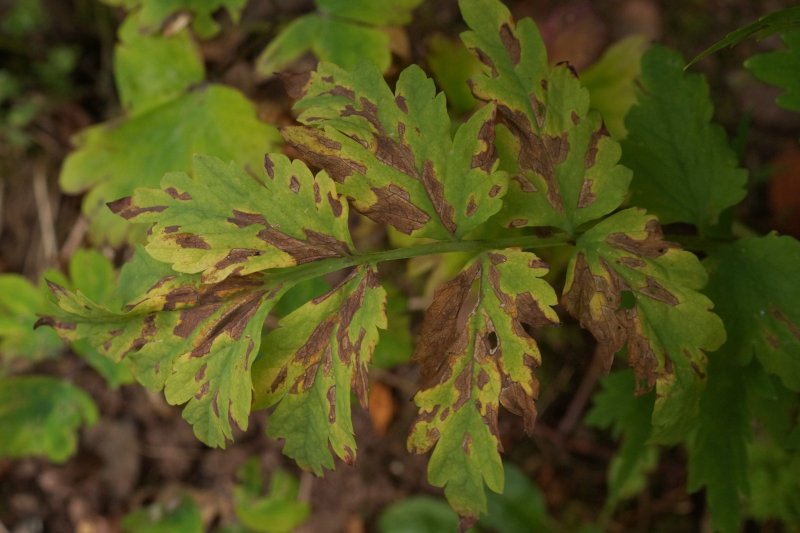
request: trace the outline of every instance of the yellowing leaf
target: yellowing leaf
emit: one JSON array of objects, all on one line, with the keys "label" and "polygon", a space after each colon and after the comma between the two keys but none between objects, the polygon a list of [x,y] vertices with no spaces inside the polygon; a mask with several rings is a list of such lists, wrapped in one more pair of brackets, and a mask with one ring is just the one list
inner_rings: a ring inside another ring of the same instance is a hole
[{"label": "yellowing leaf", "polygon": [[707,274],[695,256],[664,240],[657,220],[636,208],[617,213],[596,225],[578,239],[576,252],[569,265],[562,303],[595,337],[608,368],[617,352],[624,350],[637,378],[637,388],[641,391],[656,386],[657,396],[653,418],[655,438],[670,442],[680,438],[696,416],[699,398],[705,382],[706,352],[716,350],[726,339],[722,321],[711,312],[712,302],[697,291],[706,283]]},{"label": "yellowing leaf", "polygon": [[286,439],[284,453],[297,461],[298,465],[320,475],[324,468],[333,468],[334,463],[329,448],[347,463],[352,464],[356,457],[356,445],[353,435],[350,400],[351,388],[363,406],[367,405],[368,376],[367,368],[378,339],[378,328],[386,328],[385,302],[387,293],[379,284],[375,270],[369,266],[362,266],[353,271],[347,279],[327,293],[307,303],[281,320],[278,328],[264,338],[264,355],[258,360],[254,369],[256,388],[256,407],[277,406],[269,418],[267,432],[272,437]]},{"label": "yellowing leaf", "polygon": [[366,64],[353,71],[346,71],[330,64],[322,64],[305,87],[305,96],[296,104],[301,122],[311,127],[291,127],[283,130],[287,141],[298,147],[308,161],[327,170],[343,194],[351,198],[356,209],[377,222],[389,224],[405,234],[442,239],[461,238],[498,211],[506,188],[506,174],[497,171],[493,145],[494,106],[488,105],[477,112],[451,136],[444,94],[436,94],[433,82],[416,66],[409,67],[401,74],[394,93],[389,89],[376,67]]},{"label": "yellowing leaf", "polygon": [[[439,288],[425,317],[414,359],[422,364],[422,389],[414,398],[421,411],[408,440],[409,450],[422,454],[433,448],[428,469],[430,482],[436,486],[443,486],[449,502],[460,515],[474,518],[487,511],[484,483],[495,492],[502,492],[504,484],[497,421],[499,405],[523,417],[525,430],[531,433],[536,415],[534,401],[538,395],[538,382],[533,373],[541,358],[537,344],[526,332],[525,327],[541,327],[559,322],[554,309],[556,295],[548,283],[540,279],[547,271],[547,266],[534,254],[512,250],[487,252],[456,277]],[[476,285],[477,296],[471,296]]]}]

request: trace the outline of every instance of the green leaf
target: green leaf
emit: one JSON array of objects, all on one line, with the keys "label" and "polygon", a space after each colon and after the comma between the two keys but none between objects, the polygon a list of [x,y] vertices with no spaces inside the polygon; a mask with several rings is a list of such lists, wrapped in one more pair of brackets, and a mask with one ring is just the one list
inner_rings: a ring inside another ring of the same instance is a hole
[{"label": "green leaf", "polygon": [[459,531],[459,520],[457,515],[444,501],[428,496],[411,496],[391,505],[382,512],[378,519],[378,532],[383,533],[455,533]]},{"label": "green leaf", "polygon": [[708,276],[696,256],[664,240],[657,219],[634,207],[618,213],[597,224],[578,239],[575,254],[569,264],[562,302],[569,313],[594,335],[608,369],[615,353],[624,349],[636,375],[637,390],[644,391],[656,385],[657,395],[653,416],[654,440],[658,442],[675,442],[683,437],[697,415],[698,403],[705,381],[706,351],[716,350],[725,341],[725,331],[721,320],[711,312],[712,302],[697,291],[705,285]]},{"label": "green leaf", "polygon": [[747,172],[738,166],[736,155],[730,147],[724,130],[718,125],[711,122],[713,111],[708,86],[701,75],[685,74],[682,69],[683,61],[678,53],[659,46],[653,46],[643,55],[638,104],[630,110],[626,119],[628,135],[622,142],[624,164],[633,170],[634,176],[631,186],[633,204],[647,209],[657,215],[662,223],[684,222],[693,224],[706,233],[719,222],[720,213],[744,199]]},{"label": "green leaf", "polygon": [[465,114],[476,108],[477,100],[472,96],[468,83],[469,79],[478,75],[480,71],[480,64],[477,60],[460,41],[452,40],[439,33],[430,36],[426,41],[427,54],[426,59],[432,74],[438,85],[446,95],[448,103],[454,112]]},{"label": "green leaf", "polygon": [[633,35],[616,42],[606,50],[600,59],[580,74],[580,79],[583,85],[590,93],[591,108],[598,110],[603,117],[603,121],[613,139],[619,140],[626,136],[625,118],[629,110],[636,102],[636,81],[641,71],[641,57],[650,45],[646,36],[640,35]]},{"label": "green leaf", "polygon": [[505,476],[505,486],[502,494],[488,493],[488,514],[480,519],[479,526],[494,531],[506,533],[528,533],[532,531],[543,533],[550,531],[556,531],[555,525],[547,510],[546,502],[542,493],[536,485],[514,464],[506,462],[504,466]]},{"label": "green leaf", "polygon": [[750,459],[749,472],[751,494],[748,504],[749,514],[761,521],[773,519],[783,520],[786,524],[793,527],[800,522],[800,454],[797,449],[787,450],[768,441],[755,443],[749,450]]},{"label": "green leaf", "polygon": [[187,494],[182,494],[165,501],[152,504],[145,508],[138,509],[124,516],[121,522],[122,530],[126,533],[200,533],[204,532],[201,511],[194,498]]},{"label": "green leaf", "polygon": [[731,32],[695,57],[687,64],[686,68],[706,57],[726,47],[732,47],[750,38],[761,40],[771,35],[784,32],[800,25],[800,7],[791,7],[770,13],[749,24],[739,28]]},{"label": "green leaf", "polygon": [[[83,201],[82,210],[90,219],[90,236],[95,241],[109,241],[112,245],[141,240],[143,234],[131,233],[128,224],[107,210],[106,203],[132,194],[136,187],[156,186],[163,175],[170,171],[191,172],[194,153],[202,153],[234,161],[244,168],[259,168],[263,154],[277,146],[280,138],[275,128],[258,120],[252,103],[236,90],[217,84],[200,84],[204,75],[197,50],[184,33],[168,38],[133,37],[118,46],[115,73],[124,104],[132,110],[123,118],[88,128],[75,139],[79,148],[68,156],[61,170],[60,183],[65,193],[75,194],[88,191]],[[168,77],[156,65],[155,58],[170,58]]]},{"label": "green leaf", "polygon": [[292,20],[259,56],[256,62],[256,67],[261,76],[268,76],[284,70],[307,52],[312,52],[321,61],[331,62],[349,70],[355,69],[363,61],[368,61],[382,71],[387,70],[391,64],[390,35],[382,28],[363,26],[354,22],[324,16],[320,14],[314,13]]},{"label": "green leaf", "polygon": [[215,22],[213,15],[223,7],[235,24],[238,20],[240,13],[248,0],[103,0],[106,4],[124,7],[128,10],[134,12],[129,16],[136,19],[136,23],[131,31],[146,35],[161,33],[177,18],[184,14],[189,13],[193,29],[200,37],[205,39],[210,38],[217,34],[220,26]]},{"label": "green leaf", "polygon": [[299,149],[307,161],[325,169],[339,183],[339,191],[351,198],[356,209],[377,222],[389,224],[405,234],[442,239],[460,238],[482,224],[500,209],[506,186],[506,174],[497,171],[493,147],[494,106],[488,105],[477,112],[451,136],[444,94],[436,94],[434,84],[419,67],[412,66],[402,71],[393,94],[375,66],[364,63],[355,71],[346,71],[330,64],[321,64],[305,88],[305,96],[296,105],[301,123],[314,127],[290,127],[283,130],[285,138]]},{"label": "green leaf", "polygon": [[113,66],[115,79],[120,100],[127,113],[142,111],[166,102],[181,95],[187,88],[204,80],[205,73],[201,54],[187,31],[182,31],[169,36],[145,36],[138,32],[130,32],[129,36],[122,33],[122,41],[115,47]]},{"label": "green leaf", "polygon": [[747,445],[751,436],[751,417],[748,407],[745,380],[748,371],[746,367],[737,366],[727,348],[709,355],[708,383],[700,402],[700,414],[696,431],[688,446],[688,490],[696,491],[704,486],[714,528],[724,533],[739,533],[742,512],[741,495],[749,493],[747,465],[748,461]]},{"label": "green leaf", "polygon": [[741,365],[747,365],[754,355],[766,371],[778,376],[789,390],[800,391],[800,360],[797,356],[800,351],[800,287],[786,281],[795,279],[800,268],[800,243],[792,237],[769,236],[742,239],[730,245],[720,248],[711,254],[706,263],[711,275],[707,293],[715,303],[716,310],[727,326],[729,338],[724,350]]},{"label": "green leaf", "polygon": [[585,419],[586,423],[591,426],[610,429],[613,437],[623,439],[609,468],[608,479],[608,497],[607,506],[612,508],[622,500],[640,494],[647,484],[647,475],[656,465],[658,455],[656,447],[648,444],[652,429],[651,420],[654,406],[655,396],[653,392],[635,397],[631,397],[631,390],[635,387],[636,381],[634,373],[628,369],[611,373],[601,380],[602,390],[593,396],[593,404]]},{"label": "green leaf", "polygon": [[33,326],[37,319],[37,314],[44,311],[48,303],[46,292],[35,286],[22,276],[15,274],[2,274],[0,278],[0,360],[5,361],[19,358],[34,361],[53,356],[59,353],[63,344],[52,330],[34,330]]},{"label": "green leaf", "polygon": [[82,390],[63,380],[41,376],[23,376],[19,377],[0,378],[0,436],[0,456],[21,457],[33,455],[43,455],[53,462],[63,462],[76,451],[77,444],[77,430],[84,424],[94,424],[98,416],[97,408],[91,398]]},{"label": "green leaf", "polygon": [[245,464],[244,469],[249,470],[248,475],[257,478],[234,488],[234,511],[237,517],[249,530],[264,533],[289,533],[296,530],[309,516],[310,510],[308,503],[297,501],[299,487],[297,479],[290,474],[280,469],[273,471],[270,478],[269,489],[266,495],[261,495],[261,483],[258,460],[251,460]]},{"label": "green leaf", "polygon": [[386,292],[379,284],[376,271],[367,265],[356,268],[342,283],[324,295],[307,303],[281,320],[278,328],[264,338],[264,355],[258,359],[254,368],[254,380],[256,388],[255,408],[276,406],[268,420],[267,432],[271,437],[285,439],[284,453],[296,460],[299,466],[321,476],[324,468],[333,469],[334,463],[329,448],[349,465],[355,461],[356,451],[351,415],[351,388],[363,406],[367,405],[368,374],[367,369],[378,338],[378,328],[386,328],[385,302]]},{"label": "green leaf", "polygon": [[[534,254],[511,250],[484,253],[454,279],[439,287],[425,316],[414,358],[422,364],[422,389],[414,398],[421,412],[408,439],[409,450],[422,454],[433,448],[428,468],[429,480],[434,486],[443,486],[448,501],[459,514],[470,519],[487,510],[484,482],[495,492],[503,491],[504,482],[497,425],[499,405],[523,417],[525,430],[531,433],[536,415],[534,401],[538,394],[538,383],[532,369],[540,364],[540,353],[536,343],[524,327],[541,327],[557,323],[559,318],[552,307],[556,302],[556,295],[548,283],[540,279],[547,271],[547,266]],[[476,284],[477,304],[470,296]]]},{"label": "green leaf", "polygon": [[386,332],[382,333],[373,355],[374,367],[389,369],[408,362],[411,357],[413,346],[411,335],[411,326],[407,299],[395,285],[384,282],[383,286],[387,292],[387,302],[386,306],[387,322]]},{"label": "green leaf", "polygon": [[[765,82],[782,88],[785,92],[775,100],[780,106],[793,111],[800,112],[800,29],[794,29],[781,34],[782,38],[789,49],[756,55],[748,59],[745,63],[746,68],[752,72],[757,78]],[[800,25],[800,8],[793,8],[797,15],[796,25]]]},{"label": "green leaf", "polygon": [[267,269],[287,267],[329,258],[349,255],[353,249],[348,228],[348,205],[337,193],[333,182],[324,172],[314,176],[302,161],[291,161],[283,155],[275,154],[264,157],[264,174],[258,176],[251,170],[244,170],[236,163],[227,164],[213,157],[195,155],[193,176],[183,173],[168,173],[161,181],[161,189],[138,189],[133,197],[121,199],[109,205],[112,211],[133,222],[151,223],[146,250],[155,259],[170,263],[178,272],[201,273],[203,282],[214,283],[233,275],[241,276]]},{"label": "green leaf", "polygon": [[560,64],[551,69],[548,63],[545,47],[536,25],[529,18],[514,22],[507,8],[498,0],[460,0],[463,17],[472,31],[462,34],[462,40],[484,65],[483,75],[473,80],[472,89],[477,98],[495,103],[508,134],[498,140],[508,145],[500,160],[513,176],[499,220],[510,227],[535,226],[553,226],[571,233],[579,226],[609,213],[619,206],[625,197],[631,172],[619,165],[620,147],[606,133],[599,113],[589,110],[590,96],[567,64]]},{"label": "green leaf", "polygon": [[318,7],[324,12],[333,16],[345,18],[365,24],[392,26],[397,26],[409,23],[412,17],[412,11],[424,0],[385,0],[378,2],[371,0],[315,0]]},{"label": "green leaf", "polygon": [[123,310],[107,308],[92,301],[79,292],[73,293],[54,283],[49,284],[60,310],[58,315],[42,317],[38,324],[53,326],[62,337],[70,340],[87,339],[92,346],[116,361],[124,359],[140,383],[154,390],[164,388],[167,401],[172,404],[187,404],[182,415],[192,425],[196,436],[210,446],[222,446],[232,437],[233,425],[247,429],[252,393],[250,366],[258,351],[264,319],[284,287],[276,286],[260,274],[231,278],[215,284],[201,284],[197,276],[177,275],[164,263],[158,264],[140,251],[122,272],[118,281],[119,286],[143,286],[138,271],[157,273],[142,292],[126,302]]}]

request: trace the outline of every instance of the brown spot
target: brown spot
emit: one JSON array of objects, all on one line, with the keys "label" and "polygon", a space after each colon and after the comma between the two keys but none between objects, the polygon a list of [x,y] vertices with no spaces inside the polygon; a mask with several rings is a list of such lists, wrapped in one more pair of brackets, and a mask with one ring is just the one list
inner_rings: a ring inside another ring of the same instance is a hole
[{"label": "brown spot", "polygon": [[336,386],[332,385],[328,390],[326,396],[329,405],[328,414],[328,420],[330,424],[334,424],[336,420]]},{"label": "brown spot", "polygon": [[495,184],[490,189],[488,193],[489,197],[493,198],[497,196],[503,188],[499,185]]},{"label": "brown spot", "polygon": [[201,236],[185,233],[175,235],[174,241],[175,239],[176,244],[182,248],[193,249],[202,249],[207,250],[212,248]]},{"label": "brown spot", "polygon": [[194,347],[191,353],[191,357],[202,357],[209,353],[214,342],[217,338],[225,334],[235,341],[240,339],[250,320],[262,304],[265,291],[257,291],[246,293],[228,303],[223,312],[209,325],[209,329],[204,327],[201,335],[193,341]]},{"label": "brown spot", "polygon": [[538,383],[535,378],[531,377],[533,391],[532,395],[527,394],[523,388],[519,383],[509,381],[503,384],[500,396],[500,403],[510,412],[523,418],[523,428],[526,434],[532,435],[537,415],[537,410],[534,401],[538,394]]},{"label": "brown spot", "polygon": [[571,113],[571,120],[573,124],[577,126],[580,122],[580,118],[576,111],[573,110]]},{"label": "brown spot", "polygon": [[468,204],[466,208],[466,215],[468,216],[472,216],[477,210],[478,205],[477,204],[473,195],[472,194],[469,198]]},{"label": "brown spot", "polygon": [[208,392],[210,387],[210,382],[206,381],[201,386],[194,395],[195,399],[199,400],[203,398]]},{"label": "brown spot", "polygon": [[454,209],[447,201],[444,196],[444,188],[442,183],[438,177],[431,161],[427,159],[423,165],[422,181],[435,210],[443,225],[451,234],[455,233],[456,227],[454,219]]},{"label": "brown spot", "polygon": [[584,160],[585,168],[588,169],[594,166],[596,162],[598,151],[599,153],[599,143],[606,135],[603,127],[598,130],[593,132],[590,138],[585,155]]},{"label": "brown spot", "polygon": [[344,453],[342,459],[347,465],[352,466],[355,464],[356,456],[355,452],[348,446],[344,446]]},{"label": "brown spot", "polygon": [[508,23],[503,23],[500,28],[500,37],[504,46],[508,52],[513,65],[515,66],[519,64],[520,60],[521,50],[520,43],[513,31]]},{"label": "brown spot", "polygon": [[220,414],[218,402],[219,400],[219,390],[215,391],[215,392],[211,402],[212,409],[214,413],[214,415],[218,418],[220,418]]},{"label": "brown spot", "polygon": [[327,92],[333,96],[341,96],[349,100],[355,100],[355,93],[352,89],[340,85],[336,85]]},{"label": "brown spot", "polygon": [[496,160],[496,156],[494,146],[495,132],[494,127],[496,112],[494,109],[491,115],[481,127],[478,133],[478,139],[482,142],[484,149],[478,153],[474,154],[471,160],[471,168],[479,168],[487,173],[491,172]]},{"label": "brown spot", "polygon": [[289,97],[295,100],[301,99],[306,94],[309,81],[311,77],[311,71],[297,72],[285,71],[277,73],[279,78],[282,82]]},{"label": "brown spot", "polygon": [[126,197],[106,204],[112,212],[128,220],[129,220],[144,213],[159,213],[166,210],[167,206],[138,207],[132,204],[132,197]]},{"label": "brown spot", "polygon": [[393,183],[386,186],[372,189],[376,197],[375,203],[360,212],[380,223],[385,223],[391,225],[403,233],[409,234],[421,228],[430,220],[430,216],[413,203],[407,190]]},{"label": "brown spot", "polygon": [[184,201],[188,201],[192,199],[192,196],[188,192],[184,192],[180,193],[173,187],[169,187],[164,190],[168,195],[174,199]]},{"label": "brown spot", "polygon": [[300,188],[300,183],[297,177],[293,175],[290,178],[290,180],[289,187],[292,192],[296,194],[299,192]]},{"label": "brown spot", "polygon": [[585,208],[589,206],[596,201],[596,196],[592,189],[593,180],[587,178],[582,182],[581,190],[579,195],[577,207],[580,208]]},{"label": "brown spot", "polygon": [[248,213],[233,209],[233,217],[230,217],[226,220],[240,228],[246,227],[252,225],[260,225],[267,226],[267,222],[263,215],[259,214]]},{"label": "brown spot", "polygon": [[769,309],[769,313],[777,320],[786,326],[789,330],[792,335],[798,340],[800,340],[800,327],[791,320],[781,309],[774,305],[771,305]]},{"label": "brown spot", "polygon": [[285,364],[284,366],[282,366],[277,375],[273,381],[270,386],[270,390],[273,394],[275,392],[282,386],[286,379],[288,374],[288,368]]},{"label": "brown spot", "polygon": [[204,379],[207,367],[207,364],[203,364],[200,368],[200,370],[196,373],[195,378],[195,382],[200,382]]},{"label": "brown spot", "polygon": [[333,197],[332,193],[328,191],[327,195],[328,201],[331,208],[334,216],[338,218],[342,215],[343,209],[342,202],[338,199]]},{"label": "brown spot", "polygon": [[189,337],[193,333],[209,318],[220,308],[219,304],[215,305],[210,305],[188,308],[181,311],[179,317],[178,323],[173,330],[173,334],[184,339]]},{"label": "brown spot", "polygon": [[310,262],[329,257],[338,257],[348,254],[349,250],[346,244],[329,235],[324,234],[308,229],[303,229],[307,239],[304,241],[288,235],[269,226],[257,233],[257,237],[291,256],[297,264]]},{"label": "brown spot", "polygon": [[180,230],[180,226],[178,225],[172,225],[170,226],[165,226],[163,230],[165,234],[175,233],[176,232]]},{"label": "brown spot", "polygon": [[234,248],[221,260],[214,265],[214,268],[218,270],[222,270],[234,264],[246,262],[251,257],[258,256],[262,254],[260,250],[250,249]]},{"label": "brown spot", "polygon": [[762,332],[764,337],[767,342],[773,349],[777,350],[781,350],[781,343],[778,337],[773,334],[774,333],[766,329]]},{"label": "brown spot", "polygon": [[450,409],[449,407],[445,407],[442,411],[439,417],[440,421],[444,422],[446,420],[450,413]]},{"label": "brown spot", "polygon": [[648,264],[644,260],[638,257],[624,256],[620,258],[620,263],[627,267],[632,268],[643,268]]},{"label": "brown spot", "polygon": [[320,204],[321,202],[321,194],[319,185],[317,181],[315,180],[313,184],[313,186],[314,200],[316,204]]},{"label": "brown spot", "polygon": [[264,168],[269,178],[274,180],[275,175],[274,164],[269,153],[264,155]]},{"label": "brown spot", "polygon": [[288,143],[295,147],[307,163],[322,168],[336,181],[341,183],[349,176],[353,174],[366,174],[367,169],[362,163],[343,157],[340,152],[342,147],[341,143],[330,139],[324,131],[303,127],[284,127],[282,132]]},{"label": "brown spot", "polygon": [[408,113],[408,109],[406,100],[402,95],[398,95],[395,99],[396,104],[399,109],[404,113]]},{"label": "brown spot", "polygon": [[648,258],[657,258],[662,256],[667,253],[669,249],[680,248],[677,244],[668,241],[664,241],[660,226],[656,219],[652,219],[647,222],[645,227],[647,234],[646,239],[638,240],[634,239],[625,233],[620,232],[611,234],[606,238],[606,242],[612,246],[626,251],[633,255]]},{"label": "brown spot", "polygon": [[478,389],[482,390],[489,381],[489,376],[485,369],[481,368],[477,378],[476,384]]},{"label": "brown spot", "polygon": [[677,297],[660,284],[656,279],[650,276],[647,276],[647,285],[638,291],[641,293],[659,301],[666,303],[673,306],[678,305],[680,302]]},{"label": "brown spot", "polygon": [[518,228],[526,226],[528,223],[528,219],[518,218],[509,222],[508,226],[512,228]]}]

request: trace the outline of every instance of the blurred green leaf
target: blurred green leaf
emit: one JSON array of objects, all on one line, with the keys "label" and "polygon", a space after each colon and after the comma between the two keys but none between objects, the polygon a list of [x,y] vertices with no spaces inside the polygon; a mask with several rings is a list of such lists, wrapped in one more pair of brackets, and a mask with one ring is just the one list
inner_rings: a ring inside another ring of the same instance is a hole
[{"label": "blurred green leaf", "polygon": [[84,391],[69,383],[60,379],[41,376],[20,376],[0,379],[0,456],[21,457],[35,455],[45,455],[53,462],[62,462],[75,452],[77,445],[77,431],[82,424],[94,424],[98,416],[97,408],[91,398]]},{"label": "blurred green leaf", "polygon": [[390,506],[382,512],[378,519],[378,532],[383,533],[455,533],[459,531],[459,518],[446,502],[440,499],[427,496],[413,496],[405,499]]},{"label": "blurred green leaf", "polygon": [[534,531],[538,533],[544,533],[558,530],[555,525],[547,510],[545,500],[539,488],[514,464],[507,462],[504,464],[505,474],[505,486],[502,494],[488,492],[488,514],[480,518],[479,524],[481,531],[485,528],[504,533],[528,533]]},{"label": "blurred green leaf", "polygon": [[287,533],[293,531],[308,518],[311,509],[307,503],[298,501],[298,480],[290,474],[279,469],[272,473],[267,494],[261,494],[262,484],[258,459],[251,457],[239,471],[242,482],[234,491],[234,507],[237,518],[250,530],[261,533]]},{"label": "blurred green leaf", "polygon": [[411,332],[410,318],[407,307],[408,303],[406,298],[395,285],[385,282],[383,284],[387,291],[387,299],[386,310],[388,327],[381,334],[373,356],[373,367],[389,369],[408,362],[410,360],[413,347]]},{"label": "blurred green leaf", "polygon": [[[775,100],[780,106],[793,111],[800,112],[800,29],[795,29],[782,34],[782,38],[788,48],[784,50],[755,55],[745,62],[745,66],[759,79],[765,82],[782,88],[785,92]],[[798,23],[800,23],[800,7],[795,9],[798,14]]]},{"label": "blurred green leaf", "polygon": [[426,58],[432,74],[438,86],[446,95],[448,104],[452,110],[459,114],[465,114],[474,109],[477,103],[470,90],[468,80],[477,76],[481,70],[480,64],[473,54],[469,52],[460,40],[450,39],[437,32],[426,39],[427,53]]},{"label": "blurred green leaf", "polygon": [[150,35],[162,32],[181,13],[190,13],[192,27],[199,37],[206,39],[211,38],[219,32],[219,25],[214,19],[214,14],[224,8],[234,23],[238,21],[240,13],[248,0],[101,0],[106,4],[125,8],[135,14],[136,20],[136,31],[141,34]]},{"label": "blurred green leaf", "polygon": [[122,528],[125,533],[200,533],[204,531],[200,509],[194,499],[187,494],[183,494],[166,502],[157,502],[145,508],[138,509],[126,515],[121,522]]},{"label": "blurred green leaf", "polygon": [[44,288],[36,287],[21,275],[13,274],[0,275],[0,360],[8,360],[22,358],[33,361],[56,355],[60,350],[63,344],[54,331],[47,329],[32,329],[39,313],[43,312],[48,301],[48,293]]}]

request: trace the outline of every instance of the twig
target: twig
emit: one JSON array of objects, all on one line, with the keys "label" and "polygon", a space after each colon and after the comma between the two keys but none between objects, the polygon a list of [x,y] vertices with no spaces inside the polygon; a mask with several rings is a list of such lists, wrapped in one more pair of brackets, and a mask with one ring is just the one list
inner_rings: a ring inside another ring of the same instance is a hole
[{"label": "twig", "polygon": [[42,246],[44,253],[44,257],[47,263],[51,263],[56,258],[58,253],[54,225],[54,219],[52,207],[49,198],[46,177],[46,173],[44,165],[38,165],[33,176],[33,184],[34,194],[37,206],[37,212],[42,238]]},{"label": "twig", "polygon": [[603,369],[603,362],[598,349],[596,349],[589,367],[577,389],[566,412],[558,426],[558,432],[564,435],[570,434],[579,421],[590,398]]},{"label": "twig", "polygon": [[298,501],[309,503],[311,500],[311,495],[313,480],[313,475],[308,472],[303,471],[300,477],[298,492]]},{"label": "twig", "polygon": [[[0,235],[2,235],[3,229],[3,206],[4,200],[5,180],[0,177]],[[2,533],[2,530],[0,530],[0,533]]]},{"label": "twig", "polygon": [[77,248],[79,248],[88,230],[89,226],[88,221],[85,216],[81,215],[74,224],[69,234],[60,251],[60,258],[65,259],[71,257]]}]

